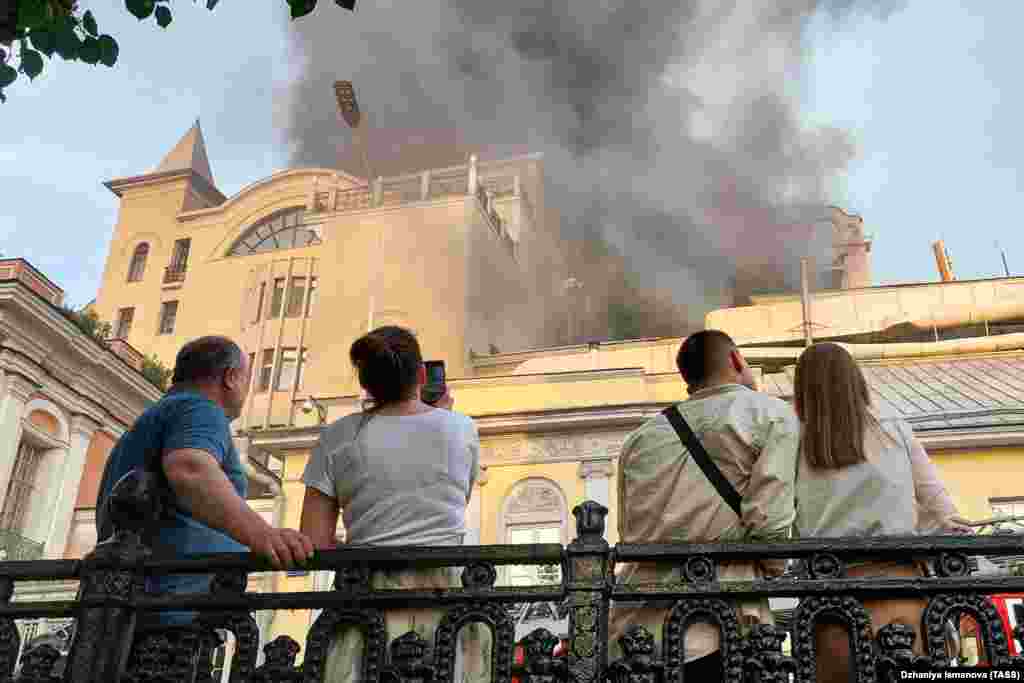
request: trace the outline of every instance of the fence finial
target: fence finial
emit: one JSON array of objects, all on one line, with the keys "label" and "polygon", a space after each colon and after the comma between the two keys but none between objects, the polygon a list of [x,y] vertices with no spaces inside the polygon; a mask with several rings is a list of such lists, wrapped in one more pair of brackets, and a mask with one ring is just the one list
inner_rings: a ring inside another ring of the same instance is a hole
[{"label": "fence finial", "polygon": [[603,539],[605,531],[605,520],[608,513],[608,508],[592,500],[587,500],[573,509],[573,514],[576,518],[577,532],[577,537],[584,541],[591,541]]}]

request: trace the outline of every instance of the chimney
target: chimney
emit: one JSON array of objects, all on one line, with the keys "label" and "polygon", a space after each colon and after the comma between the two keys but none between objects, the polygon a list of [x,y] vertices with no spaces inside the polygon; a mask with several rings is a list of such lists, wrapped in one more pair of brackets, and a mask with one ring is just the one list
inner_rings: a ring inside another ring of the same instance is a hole
[{"label": "chimney", "polygon": [[951,264],[948,253],[945,248],[942,239],[933,243],[932,247],[940,277],[942,282],[948,282],[956,280],[952,272]]}]

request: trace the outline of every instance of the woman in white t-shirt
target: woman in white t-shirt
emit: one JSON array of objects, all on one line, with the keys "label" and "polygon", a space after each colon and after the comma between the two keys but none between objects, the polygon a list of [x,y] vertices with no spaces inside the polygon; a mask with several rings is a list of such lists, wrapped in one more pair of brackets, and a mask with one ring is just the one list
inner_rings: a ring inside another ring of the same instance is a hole
[{"label": "woman in white t-shirt", "polygon": [[[418,341],[410,331],[392,326],[375,329],[352,344],[349,356],[370,399],[362,412],[339,419],[324,430],[302,476],[306,487],[300,527],[318,549],[334,547],[338,517],[343,516],[347,544],[394,546],[462,545],[465,533],[465,512],[479,469],[479,436],[472,419],[451,410],[452,398],[446,394],[435,407],[420,400],[426,376]],[[446,588],[460,585],[458,572],[448,568],[373,571],[371,582],[375,589]],[[325,679],[329,683],[349,683],[359,679],[362,641],[355,628],[342,631],[328,654]],[[432,644],[441,613],[433,609],[386,610],[385,614],[388,642],[412,630]],[[491,669],[479,661],[484,654],[463,646],[464,669],[484,677]]]}]

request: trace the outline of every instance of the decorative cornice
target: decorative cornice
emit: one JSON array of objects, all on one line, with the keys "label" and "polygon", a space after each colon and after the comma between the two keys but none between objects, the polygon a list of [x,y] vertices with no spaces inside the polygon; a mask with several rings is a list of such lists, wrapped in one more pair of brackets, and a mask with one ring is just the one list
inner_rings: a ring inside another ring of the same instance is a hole
[{"label": "decorative cornice", "polygon": [[523,439],[504,439],[488,440],[481,444],[481,459],[490,466],[551,463],[558,462],[609,462],[617,457],[628,432],[612,432],[594,433],[590,432],[554,435]]},{"label": "decorative cornice", "polygon": [[26,419],[22,420],[22,432],[23,438],[27,436],[31,442],[35,442],[35,446],[51,449],[63,449],[68,447],[67,443],[49,433],[42,430]]},{"label": "decorative cornice", "polygon": [[933,451],[1007,447],[1019,447],[1024,446],[1024,431],[1019,426],[1011,429],[991,429],[951,430],[920,432],[914,434],[926,450]]},{"label": "decorative cornice", "polygon": [[508,433],[535,433],[577,431],[588,429],[601,430],[617,429],[627,431],[637,428],[671,403],[626,404],[615,406],[601,406],[485,415],[473,416],[482,436]]},{"label": "decorative cornice", "polygon": [[584,480],[593,479],[606,479],[611,477],[614,473],[614,461],[611,457],[606,459],[597,459],[580,462],[578,473],[579,478]]},{"label": "decorative cornice", "polygon": [[[37,384],[16,369],[5,367],[0,369],[4,375],[6,390],[7,393],[23,403],[27,403],[28,399],[36,391]],[[0,361],[3,361],[3,357],[0,353]]]},{"label": "decorative cornice", "polygon": [[94,434],[102,425],[102,421],[86,414],[78,413],[71,416],[70,432],[72,435],[81,436],[87,439],[91,439]]},{"label": "decorative cornice", "polygon": [[110,414],[111,420],[128,426],[148,403],[159,399],[162,394],[137,371],[98,342],[85,334],[53,305],[20,283],[12,285],[3,282],[0,286],[0,323],[6,326],[9,340],[5,341],[0,357],[6,369],[16,371],[40,385],[45,384],[49,392],[64,393],[64,398],[59,402],[75,411],[99,415]]}]

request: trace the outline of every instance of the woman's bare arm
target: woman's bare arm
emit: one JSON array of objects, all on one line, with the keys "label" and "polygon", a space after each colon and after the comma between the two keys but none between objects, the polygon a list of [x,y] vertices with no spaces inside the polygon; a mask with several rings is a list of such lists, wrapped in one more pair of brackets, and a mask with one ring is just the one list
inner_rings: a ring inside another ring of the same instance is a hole
[{"label": "woman's bare arm", "polygon": [[326,495],[314,488],[307,486],[302,507],[300,527],[302,533],[309,537],[316,549],[330,549],[336,545],[336,533],[340,508],[336,499]]}]

